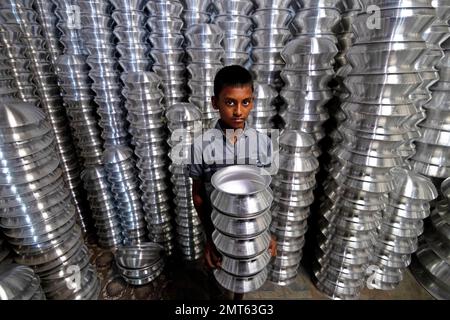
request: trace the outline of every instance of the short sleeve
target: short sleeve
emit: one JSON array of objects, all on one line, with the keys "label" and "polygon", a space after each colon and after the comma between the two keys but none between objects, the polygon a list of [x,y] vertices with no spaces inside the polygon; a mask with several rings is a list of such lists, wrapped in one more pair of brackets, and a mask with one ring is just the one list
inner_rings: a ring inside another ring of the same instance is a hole
[{"label": "short sleeve", "polygon": [[187,165],[188,176],[194,179],[199,179],[203,178],[204,172],[203,163],[202,152],[201,143],[195,143],[195,140],[194,142],[190,148],[189,158],[190,162]]}]

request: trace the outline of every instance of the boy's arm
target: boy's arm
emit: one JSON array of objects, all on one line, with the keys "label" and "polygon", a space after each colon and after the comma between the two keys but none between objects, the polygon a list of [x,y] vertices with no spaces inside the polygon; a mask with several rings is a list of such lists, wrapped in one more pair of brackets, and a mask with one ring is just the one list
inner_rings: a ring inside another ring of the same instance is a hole
[{"label": "boy's arm", "polygon": [[204,199],[207,197],[205,187],[203,181],[200,179],[193,178],[193,182],[192,193],[194,205],[200,219],[204,228],[205,233],[208,240],[212,240],[212,235],[214,228],[211,218],[206,211]]},{"label": "boy's arm", "polygon": [[205,204],[206,190],[204,184],[202,180],[193,178],[193,183],[192,192],[194,205],[204,229],[205,234],[207,239],[205,249],[205,257],[206,263],[209,268],[216,268],[220,267],[220,255],[217,250],[212,240],[212,234],[214,230],[214,226],[211,219],[210,213],[206,211]]}]

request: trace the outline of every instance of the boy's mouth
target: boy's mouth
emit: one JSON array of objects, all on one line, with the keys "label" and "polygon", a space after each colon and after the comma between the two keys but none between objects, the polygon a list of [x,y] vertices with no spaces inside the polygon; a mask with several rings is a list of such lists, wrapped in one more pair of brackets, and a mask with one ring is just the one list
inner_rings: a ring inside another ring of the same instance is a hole
[{"label": "boy's mouth", "polygon": [[232,118],[232,121],[237,123],[241,123],[245,121],[244,120],[243,118]]}]

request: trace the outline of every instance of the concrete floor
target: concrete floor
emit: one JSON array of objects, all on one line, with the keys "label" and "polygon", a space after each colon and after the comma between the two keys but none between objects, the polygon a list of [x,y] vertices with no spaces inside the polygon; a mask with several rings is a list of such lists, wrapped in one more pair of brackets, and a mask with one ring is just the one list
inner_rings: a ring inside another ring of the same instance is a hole
[{"label": "concrete floor", "polygon": [[[132,286],[126,283],[117,273],[113,254],[107,250],[102,250],[95,246],[89,246],[93,254],[92,260],[98,271],[102,284],[102,289],[100,299],[105,300],[206,300],[227,300],[232,298],[219,289],[216,280],[206,273],[201,263],[186,263],[178,261],[168,262],[162,275],[152,282],[143,286]],[[279,286],[267,281],[259,290],[244,295],[244,300],[305,300],[312,299],[317,300],[328,299],[328,297],[319,292],[312,283],[309,276],[305,271],[301,270],[294,283],[288,286]],[[414,278],[408,270],[404,275],[404,279],[395,290],[387,291],[364,289],[360,299],[381,300],[428,300],[433,299]]]},{"label": "concrete floor", "polygon": [[[306,273],[303,270],[297,277],[295,282],[288,286],[284,287],[276,285],[270,282],[266,282],[259,290],[245,295],[243,299],[262,299],[266,300],[281,299],[286,300],[297,299],[312,299],[316,300],[329,299],[329,298],[317,290]],[[430,300],[434,298],[417,282],[412,274],[408,270],[404,275],[404,279],[395,290],[388,291],[364,289],[361,295],[360,299],[365,300]]]}]

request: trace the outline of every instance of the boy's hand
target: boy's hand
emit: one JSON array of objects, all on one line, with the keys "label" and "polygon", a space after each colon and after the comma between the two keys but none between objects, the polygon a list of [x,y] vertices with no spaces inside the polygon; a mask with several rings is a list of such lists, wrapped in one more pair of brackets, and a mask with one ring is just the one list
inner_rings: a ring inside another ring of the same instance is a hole
[{"label": "boy's hand", "polygon": [[272,257],[276,257],[277,253],[277,243],[276,239],[274,235],[272,235],[271,240],[269,244],[269,249],[268,249],[271,254]]},{"label": "boy's hand", "polygon": [[221,257],[214,244],[211,240],[208,240],[205,246],[205,253],[204,251],[205,259],[205,263],[207,267],[213,269],[220,268],[221,266]]}]

